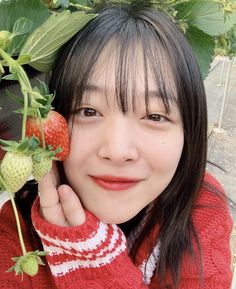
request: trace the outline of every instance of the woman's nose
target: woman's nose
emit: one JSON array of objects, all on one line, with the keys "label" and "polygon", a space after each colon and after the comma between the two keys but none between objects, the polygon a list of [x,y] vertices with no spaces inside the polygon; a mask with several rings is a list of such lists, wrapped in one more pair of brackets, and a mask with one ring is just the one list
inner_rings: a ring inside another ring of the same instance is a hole
[{"label": "woman's nose", "polygon": [[138,145],[136,140],[134,128],[134,124],[131,119],[127,116],[121,114],[120,116],[112,118],[113,119],[108,120],[105,129],[101,138],[102,139],[98,154],[100,158],[112,161],[115,164],[122,164],[128,161],[136,161],[139,156]]}]

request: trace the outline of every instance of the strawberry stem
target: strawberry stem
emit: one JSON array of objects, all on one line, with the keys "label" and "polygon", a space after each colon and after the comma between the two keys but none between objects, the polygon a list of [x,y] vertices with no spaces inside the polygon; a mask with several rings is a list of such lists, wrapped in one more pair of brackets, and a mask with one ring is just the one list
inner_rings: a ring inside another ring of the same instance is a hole
[{"label": "strawberry stem", "polygon": [[80,9],[87,12],[91,10],[92,10],[92,8],[84,5],[78,4],[69,3],[69,6],[74,7],[78,9]]},{"label": "strawberry stem", "polygon": [[15,62],[15,60],[11,58],[11,56],[6,53],[1,47],[0,50],[0,55],[2,56],[3,60],[4,60],[8,63],[9,67],[13,62],[14,60]]},{"label": "strawberry stem", "polygon": [[28,94],[27,92],[32,90],[31,85],[29,79],[22,66],[14,59],[9,55],[2,49],[0,47],[0,56],[5,60],[9,67],[9,71],[12,73],[17,75],[17,78],[20,84],[22,93],[24,97],[24,105],[22,127],[22,136],[21,140],[23,140],[25,138],[26,130],[26,125],[28,106]]},{"label": "strawberry stem", "polygon": [[18,234],[19,239],[22,251],[22,254],[25,255],[27,251],[26,250],[23,238],[20,222],[19,217],[16,206],[14,199],[12,194],[8,192],[8,193],[10,197],[11,202],[13,209],[16,221],[17,228]]},{"label": "strawberry stem", "polygon": [[26,126],[28,107],[28,91],[30,91],[32,89],[28,77],[25,72],[23,68],[19,65],[18,66],[19,70],[18,71],[18,77],[21,88],[22,93],[24,97],[24,107],[23,112],[22,129],[22,135],[21,139],[22,141],[25,137],[26,133]]},{"label": "strawberry stem", "polygon": [[40,124],[40,129],[42,140],[42,147],[45,148],[46,146],[45,141],[45,137],[42,121],[42,116],[39,109],[37,109],[37,112]]},{"label": "strawberry stem", "polygon": [[0,61],[0,73],[3,74],[5,73],[5,71]]},{"label": "strawberry stem", "polygon": [[0,178],[1,182],[5,188],[10,198],[14,214],[16,222],[18,234],[19,239],[23,255],[25,255],[27,253],[25,245],[23,238],[19,217],[16,206],[13,196],[13,195],[8,188],[8,187],[4,181],[4,180],[0,173]]}]

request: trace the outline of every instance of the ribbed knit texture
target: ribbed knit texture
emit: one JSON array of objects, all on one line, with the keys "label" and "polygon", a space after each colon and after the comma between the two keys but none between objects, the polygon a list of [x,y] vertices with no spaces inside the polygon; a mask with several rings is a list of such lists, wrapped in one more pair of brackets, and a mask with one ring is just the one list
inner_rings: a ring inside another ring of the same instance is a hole
[{"label": "ribbed knit texture", "polygon": [[[40,267],[38,275],[32,278],[25,275],[23,279],[13,273],[4,273],[12,264],[11,257],[21,255],[13,212],[9,202],[4,205],[0,212],[0,252],[1,256],[0,265],[0,289],[7,289],[115,289],[159,289],[159,282],[152,274],[158,260],[159,249],[161,245],[158,241],[150,259],[147,260],[153,233],[147,236],[137,253],[136,263],[134,265],[128,255],[126,238],[117,225],[110,225],[102,223],[90,213],[86,211],[86,221],[83,225],[76,227],[61,227],[47,223],[39,214],[39,200],[37,199],[32,210],[32,217],[35,228],[42,241],[44,248],[48,253],[47,258],[48,265]],[[195,259],[186,253],[184,257],[181,272],[181,281],[177,289],[230,289],[232,274],[230,268],[231,258],[229,246],[230,233],[233,227],[226,200],[201,189],[197,202],[197,206],[193,213],[193,219],[202,247],[202,253],[204,282],[202,286],[199,280],[199,261],[196,244],[192,242],[196,253]],[[37,247],[33,248],[28,239],[26,230],[23,220],[21,219],[22,227],[28,251],[35,251]],[[218,187],[218,183],[207,173],[205,180]],[[146,267],[146,277],[144,281],[143,273]]]}]

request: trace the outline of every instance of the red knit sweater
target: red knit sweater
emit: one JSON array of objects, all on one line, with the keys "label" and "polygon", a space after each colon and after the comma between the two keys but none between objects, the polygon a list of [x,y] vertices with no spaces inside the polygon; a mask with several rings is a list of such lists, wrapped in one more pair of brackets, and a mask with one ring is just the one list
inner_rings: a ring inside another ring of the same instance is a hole
[{"label": "red knit sweater", "polygon": [[[38,275],[32,278],[25,275],[23,279],[13,273],[4,273],[12,264],[11,257],[21,255],[14,217],[11,206],[9,202],[4,205],[0,212],[0,289],[11,289],[91,289],[139,289],[152,288],[159,289],[158,280],[152,274],[158,254],[160,243],[153,250],[153,254],[147,263],[147,252],[149,251],[153,233],[146,238],[137,253],[137,260],[135,264],[130,259],[127,249],[127,241],[122,231],[115,225],[109,225],[102,223],[92,214],[88,213],[86,221],[83,225],[76,227],[61,227],[49,224],[40,217],[39,210],[39,200],[37,199],[32,210],[32,218],[36,229],[44,245],[44,249],[48,252],[47,261],[49,265],[41,266]],[[193,220],[201,243],[204,280],[204,285],[199,280],[199,264],[197,252],[195,259],[186,253],[183,259],[179,289],[230,289],[232,274],[230,269],[231,257],[229,245],[230,235],[232,228],[232,220],[229,213],[226,201],[207,191],[201,190],[197,202],[198,206],[193,212]],[[36,249],[29,241],[24,223],[21,218],[22,226],[27,248],[30,252]],[[206,174],[206,181],[218,186],[215,180],[210,176]],[[143,280],[143,270],[146,264],[147,278]],[[192,242],[195,249],[197,244]]]}]

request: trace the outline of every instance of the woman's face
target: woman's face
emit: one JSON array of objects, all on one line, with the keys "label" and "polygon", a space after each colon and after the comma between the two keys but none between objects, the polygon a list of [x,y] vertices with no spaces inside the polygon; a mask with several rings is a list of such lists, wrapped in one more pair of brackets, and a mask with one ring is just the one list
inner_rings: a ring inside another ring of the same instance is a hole
[{"label": "woman's face", "polygon": [[89,210],[103,222],[119,224],[129,220],[160,195],[170,182],[176,170],[182,153],[184,138],[181,118],[175,102],[170,103],[171,112],[167,114],[164,105],[156,95],[157,88],[151,73],[148,80],[149,100],[149,112],[147,116],[144,95],[144,74],[142,62],[138,67],[135,88],[135,108],[132,104],[132,89],[130,89],[128,100],[129,111],[124,115],[118,108],[115,93],[115,66],[114,61],[107,61],[101,58],[97,65],[101,69],[96,69],[90,80],[85,93],[83,102],[75,115],[70,143],[70,154],[64,162],[64,168],[69,183],[81,200],[85,208]]}]

